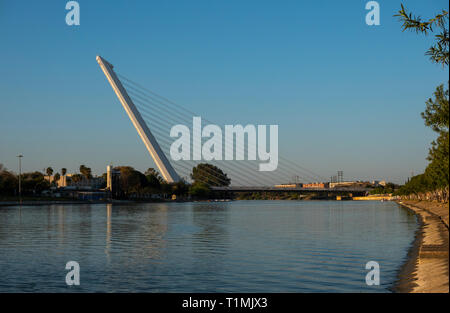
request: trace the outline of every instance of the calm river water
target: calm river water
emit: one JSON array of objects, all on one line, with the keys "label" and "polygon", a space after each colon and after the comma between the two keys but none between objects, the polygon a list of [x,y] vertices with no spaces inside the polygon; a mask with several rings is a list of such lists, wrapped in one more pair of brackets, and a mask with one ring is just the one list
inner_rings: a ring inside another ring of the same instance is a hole
[{"label": "calm river water", "polygon": [[[62,205],[11,207],[0,207],[0,292],[277,292],[389,292],[406,257],[418,226],[414,215],[392,202],[324,201],[235,201],[231,202],[210,202],[133,204]],[[371,260],[380,264],[380,286],[369,286],[365,284],[366,264]],[[67,286],[65,280],[67,272],[64,265],[73,260],[80,264],[80,286]]]}]

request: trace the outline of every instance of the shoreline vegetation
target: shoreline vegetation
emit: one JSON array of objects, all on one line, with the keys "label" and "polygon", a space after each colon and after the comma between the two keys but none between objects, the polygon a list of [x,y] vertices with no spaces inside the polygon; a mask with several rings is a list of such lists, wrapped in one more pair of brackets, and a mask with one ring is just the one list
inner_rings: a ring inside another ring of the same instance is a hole
[{"label": "shoreline vegetation", "polygon": [[[419,227],[413,245],[408,254],[408,260],[399,274],[399,281],[393,290],[398,292],[429,293],[449,293],[449,263],[449,233],[448,223],[449,209],[449,82],[448,81],[437,86],[433,96],[426,100],[426,108],[421,114],[426,126],[431,128],[436,134],[437,138],[431,142],[427,159],[429,162],[423,173],[410,178],[397,192],[401,199],[397,203],[415,213],[418,219]],[[419,15],[414,15],[401,4],[401,10],[395,15],[402,23],[402,31],[410,31],[427,36],[434,35],[434,43],[425,53],[432,63],[440,65],[448,74],[449,58],[449,12],[445,9],[429,19],[424,19]]]},{"label": "shoreline vegetation", "polygon": [[449,204],[436,202],[412,200],[398,200],[397,203],[417,215],[419,226],[415,238],[408,254],[407,261],[402,267],[399,273],[399,278],[393,289],[394,292],[405,293],[449,293],[449,219]]},{"label": "shoreline vegetation", "polygon": [[38,197],[23,197],[21,202],[17,197],[12,197],[0,198],[0,207],[5,206],[16,206],[20,205],[24,206],[35,205],[72,204],[93,204],[110,203],[114,204],[127,203],[156,203],[191,202],[222,202],[238,200],[244,201],[249,200],[283,201],[336,201],[391,201],[398,199],[390,195],[372,195],[360,197],[340,196],[338,200],[336,196],[321,196],[313,194],[307,195],[293,195],[286,193],[282,193],[279,195],[270,195],[270,193],[242,193],[233,197],[205,198],[194,198],[190,199],[184,198],[171,199],[170,197],[166,199],[162,198],[113,199],[97,200],[80,200],[72,198]]}]

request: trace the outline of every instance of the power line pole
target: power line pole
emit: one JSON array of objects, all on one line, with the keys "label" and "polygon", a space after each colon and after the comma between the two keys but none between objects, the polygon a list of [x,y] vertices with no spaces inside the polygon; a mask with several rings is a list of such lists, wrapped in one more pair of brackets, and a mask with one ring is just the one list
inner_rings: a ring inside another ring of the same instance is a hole
[{"label": "power line pole", "polygon": [[343,182],[343,171],[339,171],[337,172],[338,174],[338,182]]},{"label": "power line pole", "polygon": [[18,155],[17,155],[19,163],[19,203],[22,204],[21,187],[21,159],[23,156],[24,155],[20,154]]}]

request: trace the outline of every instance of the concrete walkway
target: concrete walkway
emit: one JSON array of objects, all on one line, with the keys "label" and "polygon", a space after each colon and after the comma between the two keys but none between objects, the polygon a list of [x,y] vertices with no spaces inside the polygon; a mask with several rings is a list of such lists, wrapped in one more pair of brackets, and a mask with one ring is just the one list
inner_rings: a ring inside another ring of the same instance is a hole
[{"label": "concrete walkway", "polygon": [[400,280],[407,283],[400,283],[399,291],[403,292],[424,293],[449,293],[449,253],[448,204],[444,205],[439,203],[420,201],[402,201],[398,203],[407,207],[416,213],[419,217],[421,221],[421,230],[416,239],[415,248],[417,251],[412,253],[410,263],[410,269],[402,274],[409,277],[400,277]]}]

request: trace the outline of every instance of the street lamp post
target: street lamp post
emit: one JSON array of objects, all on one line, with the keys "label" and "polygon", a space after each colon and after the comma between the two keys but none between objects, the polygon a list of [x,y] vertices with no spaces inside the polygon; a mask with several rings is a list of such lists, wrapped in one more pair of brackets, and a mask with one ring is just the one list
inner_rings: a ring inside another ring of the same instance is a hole
[{"label": "street lamp post", "polygon": [[19,163],[19,200],[20,204],[22,203],[21,190],[21,159],[23,156],[24,155],[20,154],[16,157],[18,157]]}]

